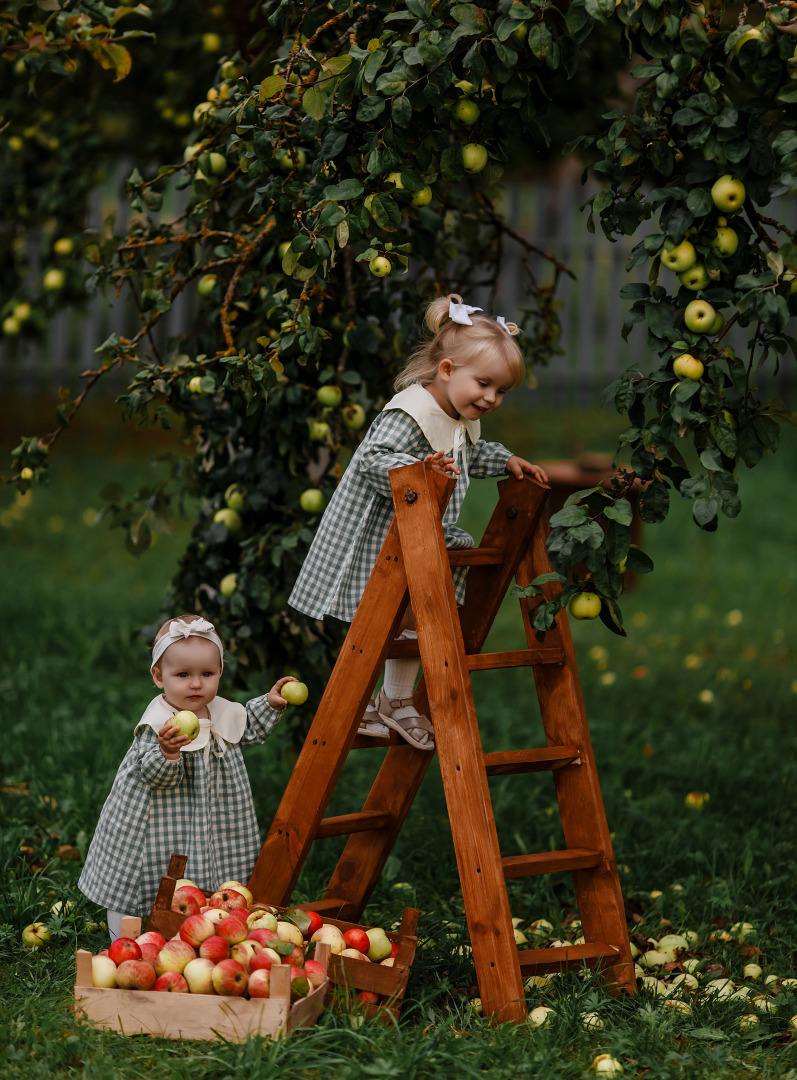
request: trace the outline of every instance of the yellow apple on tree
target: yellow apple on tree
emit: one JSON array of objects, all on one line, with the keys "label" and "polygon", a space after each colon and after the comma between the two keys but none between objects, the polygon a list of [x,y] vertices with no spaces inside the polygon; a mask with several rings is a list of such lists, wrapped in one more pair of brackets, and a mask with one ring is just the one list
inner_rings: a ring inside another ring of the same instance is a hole
[{"label": "yellow apple on tree", "polygon": [[481,172],[487,164],[488,156],[486,148],[481,143],[467,143],[462,148],[462,158],[465,171],[469,173],[474,174]]},{"label": "yellow apple on tree", "polygon": [[300,496],[299,502],[302,509],[305,513],[315,514],[319,513],[324,509],[325,501],[323,492],[317,488],[311,488],[305,490]]},{"label": "yellow apple on tree", "polygon": [[697,263],[689,269],[677,275],[684,287],[692,291],[698,291],[706,287],[710,280],[705,267],[702,263]]},{"label": "yellow apple on tree", "polygon": [[391,273],[392,266],[389,260],[383,256],[377,255],[370,260],[369,265],[370,272],[377,277],[384,277]]},{"label": "yellow apple on tree", "polygon": [[236,591],[237,585],[237,573],[233,572],[224,576],[221,580],[219,588],[223,596],[230,597]]},{"label": "yellow apple on tree", "polygon": [[246,507],[246,489],[234,483],[229,485],[225,492],[225,501],[226,505],[237,512],[241,512]]},{"label": "yellow apple on tree", "polygon": [[600,613],[602,604],[601,597],[597,594],[591,591],[580,591],[572,597],[568,606],[571,615],[578,620],[587,620],[596,618]]},{"label": "yellow apple on tree", "polygon": [[691,242],[684,240],[678,246],[665,244],[660,256],[662,264],[668,268],[678,273],[686,271],[693,267],[697,260],[697,255],[694,247]]},{"label": "yellow apple on tree", "polygon": [[17,318],[12,315],[8,315],[2,322],[2,329],[4,334],[10,337],[18,335],[22,328],[22,324]]},{"label": "yellow apple on tree", "polygon": [[66,256],[72,254],[74,247],[74,241],[69,237],[60,237],[53,243],[53,249],[57,255]]},{"label": "yellow apple on tree", "polygon": [[431,187],[425,184],[422,188],[412,194],[411,199],[411,204],[416,207],[422,207],[427,205],[432,201],[433,195]]},{"label": "yellow apple on tree", "polygon": [[713,306],[706,300],[696,300],[690,302],[684,310],[684,323],[689,330],[698,333],[708,333],[714,323],[717,313]]},{"label": "yellow apple on tree", "polygon": [[710,194],[716,208],[723,213],[731,213],[739,210],[745,201],[746,193],[744,185],[740,180],[734,178],[729,173],[719,178],[712,187]]},{"label": "yellow apple on tree", "polygon": [[702,377],[704,370],[704,365],[699,359],[688,353],[684,353],[674,359],[673,364],[673,372],[679,380],[685,379],[698,380]]},{"label": "yellow apple on tree", "polygon": [[737,251],[739,240],[738,235],[732,228],[725,226],[719,226],[716,231],[715,236],[711,243],[711,248],[714,254],[721,258],[733,255]]},{"label": "yellow apple on tree", "polygon": [[343,394],[342,389],[338,386],[330,384],[326,384],[318,388],[316,395],[317,401],[322,405],[326,407],[336,407],[340,404]]},{"label": "yellow apple on tree", "polygon": [[351,430],[358,430],[363,427],[366,421],[366,414],[364,409],[359,403],[351,403],[344,409],[342,414],[344,425]]},{"label": "yellow apple on tree", "polygon": [[214,514],[213,521],[224,525],[230,535],[235,536],[241,531],[243,524],[241,516],[237,511],[229,507],[223,507]]},{"label": "yellow apple on tree", "polygon": [[204,274],[199,280],[197,286],[197,291],[201,297],[207,297],[212,293],[217,281],[217,276],[213,274]]},{"label": "yellow apple on tree", "polygon": [[53,268],[46,271],[42,280],[42,284],[45,290],[52,291],[59,291],[66,285],[66,276],[63,270],[57,268]]}]

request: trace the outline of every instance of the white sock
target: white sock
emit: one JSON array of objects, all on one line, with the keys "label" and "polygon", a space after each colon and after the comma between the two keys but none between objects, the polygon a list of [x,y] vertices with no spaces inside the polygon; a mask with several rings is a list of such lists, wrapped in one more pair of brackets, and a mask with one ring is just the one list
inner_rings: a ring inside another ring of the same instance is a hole
[{"label": "white sock", "polygon": [[112,942],[121,936],[121,920],[126,917],[125,913],[114,911],[107,908],[107,920],[109,933]]},{"label": "white sock", "polygon": [[407,659],[388,659],[385,664],[385,669],[383,689],[387,698],[391,700],[411,698],[415,688],[415,684],[420,665],[420,660],[415,658]]}]

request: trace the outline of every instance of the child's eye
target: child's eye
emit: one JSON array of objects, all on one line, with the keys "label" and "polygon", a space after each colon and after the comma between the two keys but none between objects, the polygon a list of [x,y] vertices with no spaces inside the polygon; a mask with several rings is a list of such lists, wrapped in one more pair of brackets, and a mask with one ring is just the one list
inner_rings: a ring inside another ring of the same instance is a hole
[{"label": "child's eye", "polygon": [[210,671],[206,671],[202,673],[204,678],[208,678],[213,676],[214,673]]}]

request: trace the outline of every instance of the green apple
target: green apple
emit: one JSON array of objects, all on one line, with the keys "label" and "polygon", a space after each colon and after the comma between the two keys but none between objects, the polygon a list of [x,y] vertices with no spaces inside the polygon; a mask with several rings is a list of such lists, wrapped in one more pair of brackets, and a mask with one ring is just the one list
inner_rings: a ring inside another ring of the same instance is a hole
[{"label": "green apple", "polygon": [[31,481],[34,476],[34,472],[32,468],[25,466],[20,472],[20,478],[25,481]]},{"label": "green apple", "polygon": [[50,941],[50,933],[46,926],[43,922],[34,922],[25,927],[22,931],[21,936],[22,943],[28,948],[32,948],[37,949],[45,947]]},{"label": "green apple", "polygon": [[702,263],[697,263],[689,269],[677,275],[684,287],[692,291],[698,291],[706,287],[710,279],[705,267]]},{"label": "green apple", "polygon": [[675,358],[673,362],[673,372],[679,380],[685,379],[698,380],[702,377],[704,370],[704,365],[699,359],[688,353],[684,353]]},{"label": "green apple", "polygon": [[697,255],[694,247],[691,242],[685,240],[677,246],[665,243],[660,256],[662,264],[677,273],[685,272],[693,267],[697,260]]},{"label": "green apple", "polygon": [[188,387],[190,393],[200,395],[204,393],[202,386],[202,376],[196,375],[189,380]]},{"label": "green apple", "polygon": [[732,256],[736,251],[738,246],[739,240],[737,233],[731,228],[726,226],[722,226],[717,228],[714,238],[711,243],[711,248],[714,254],[721,258]]},{"label": "green apple", "polygon": [[225,502],[228,507],[240,513],[246,507],[246,489],[237,484],[230,484],[225,492]]},{"label": "green apple", "polygon": [[237,587],[237,573],[231,572],[223,577],[220,583],[219,588],[222,594],[226,597],[232,596]]},{"label": "green apple", "polygon": [[325,442],[330,438],[331,432],[330,426],[327,422],[319,420],[312,419],[308,421],[311,441],[321,443]]},{"label": "green apple", "polygon": [[689,330],[698,333],[708,333],[715,320],[717,313],[713,306],[705,300],[696,300],[689,303],[684,310],[684,323]]},{"label": "green apple", "polygon": [[379,927],[374,927],[366,931],[370,944],[367,954],[369,959],[373,962],[378,963],[390,956],[392,953],[392,943],[388,938],[383,928]]},{"label": "green apple", "polygon": [[300,496],[299,502],[302,509],[305,513],[315,514],[319,513],[323,510],[325,503],[325,499],[322,491],[317,488],[311,488],[305,490]]},{"label": "green apple", "polygon": [[706,332],[712,336],[716,336],[725,327],[725,320],[723,316],[720,312],[717,312],[714,321]]},{"label": "green apple", "polygon": [[290,704],[296,706],[303,704],[307,699],[309,691],[307,686],[302,682],[297,680],[293,680],[284,684],[279,691],[280,695]]},{"label": "green apple", "polygon": [[488,156],[486,148],[481,143],[467,143],[462,148],[462,154],[463,164],[466,172],[473,174],[481,172],[487,164]]},{"label": "green apple", "polygon": [[189,710],[181,710],[171,717],[169,723],[178,729],[181,734],[187,736],[191,742],[196,738],[199,733],[200,727],[199,720],[195,713]]},{"label": "green apple", "polygon": [[193,122],[198,125],[204,123],[209,114],[214,111],[212,103],[206,101],[204,102],[200,102],[194,109],[192,114]]},{"label": "green apple", "polygon": [[569,606],[570,615],[579,620],[587,620],[596,618],[600,613],[602,604],[601,597],[597,594],[591,591],[582,591],[575,594],[570,601]]},{"label": "green apple", "polygon": [[59,291],[66,285],[66,276],[63,270],[57,268],[53,268],[46,271],[43,277],[42,282],[44,289],[50,291]]},{"label": "green apple", "polygon": [[201,297],[208,297],[213,291],[218,279],[215,274],[204,274],[199,280],[197,286],[197,291]]},{"label": "green apple", "polygon": [[54,242],[53,249],[56,254],[63,256],[67,256],[73,253],[74,247],[74,241],[69,237],[61,237]]},{"label": "green apple", "polygon": [[295,168],[299,170],[303,169],[306,163],[306,155],[303,149],[299,148],[292,152],[285,150],[279,152],[276,156],[276,162],[281,171],[288,173]]},{"label": "green apple", "polygon": [[27,302],[20,302],[15,304],[14,304],[12,313],[14,318],[22,322],[26,321],[31,316],[31,305]]},{"label": "green apple", "polygon": [[224,525],[231,536],[235,536],[241,531],[243,523],[240,514],[235,510],[225,507],[218,510],[214,515],[213,521]]},{"label": "green apple", "polygon": [[364,409],[359,403],[350,403],[343,411],[343,421],[346,427],[352,430],[358,430],[362,428],[366,421],[366,414]]},{"label": "green apple", "polygon": [[336,407],[340,404],[343,395],[340,387],[332,384],[326,384],[318,388],[316,396],[319,403],[326,407]]},{"label": "green apple", "polygon": [[459,122],[467,126],[471,126],[478,121],[480,114],[479,106],[475,102],[463,97],[457,101],[452,110],[453,117]]},{"label": "green apple", "polygon": [[202,46],[205,52],[211,53],[220,52],[222,45],[222,41],[220,35],[214,32],[207,32],[202,34]]},{"label": "green apple", "polygon": [[183,159],[186,164],[191,161],[201,152],[201,144],[188,144],[183,151]]},{"label": "green apple", "polygon": [[222,154],[218,152],[211,152],[209,156],[211,172],[215,175],[222,175],[226,172],[228,165],[226,157]]},{"label": "green apple", "polygon": [[716,208],[724,213],[736,212],[740,209],[745,200],[746,192],[744,185],[740,180],[733,178],[729,173],[718,179],[711,188],[711,197]]},{"label": "green apple", "polygon": [[377,255],[370,260],[369,265],[370,272],[377,277],[384,277],[391,273],[392,266],[389,260],[383,256]]},{"label": "green apple", "polygon": [[425,184],[422,188],[412,194],[411,199],[411,205],[418,207],[422,207],[428,205],[432,200],[433,195],[431,187]]},{"label": "green apple", "polygon": [[20,333],[22,326],[20,321],[14,315],[9,315],[2,321],[2,330],[5,335],[10,337],[18,335]]}]

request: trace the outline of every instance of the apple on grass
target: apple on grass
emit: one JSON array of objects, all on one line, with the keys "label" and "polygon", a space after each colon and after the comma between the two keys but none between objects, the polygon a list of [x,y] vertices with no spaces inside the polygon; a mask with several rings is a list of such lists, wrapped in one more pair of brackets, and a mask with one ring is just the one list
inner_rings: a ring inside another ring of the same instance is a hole
[{"label": "apple on grass", "polygon": [[117,984],[116,974],[117,968],[116,964],[108,956],[98,955],[92,956],[92,986],[102,988],[116,988]]},{"label": "apple on grass", "polygon": [[175,971],[182,973],[187,964],[197,956],[193,947],[178,937],[168,942],[159,953],[155,963],[155,971],[158,976],[168,971]]},{"label": "apple on grass", "polygon": [[157,978],[154,984],[153,989],[160,992],[185,993],[189,993],[189,986],[183,974],[173,972],[167,972]]},{"label": "apple on grass", "polygon": [[157,979],[156,971],[151,963],[141,960],[128,959],[118,965],[116,973],[117,985],[119,989],[140,990],[148,991],[152,989]]},{"label": "apple on grass", "polygon": [[113,962],[118,965],[127,960],[141,960],[141,946],[134,940],[127,937],[119,937],[110,944],[108,954]]},{"label": "apple on grass", "polygon": [[49,931],[43,922],[34,922],[25,927],[22,932],[21,937],[22,943],[28,948],[41,948],[48,944],[50,937]]},{"label": "apple on grass", "polygon": [[182,973],[188,985],[189,993],[211,995],[215,993],[212,981],[212,975],[215,965],[211,959],[204,957],[198,957],[188,963]]},{"label": "apple on grass", "polygon": [[179,937],[196,949],[205,939],[215,936],[216,928],[215,924],[203,914],[199,913],[189,916],[184,920],[179,930]]},{"label": "apple on grass", "polygon": [[244,966],[232,958],[228,958],[219,962],[213,969],[211,978],[215,992],[221,996],[240,996],[245,993],[248,982],[248,975]]},{"label": "apple on grass", "polygon": [[356,998],[360,1005],[376,1005],[379,1001],[379,995],[372,991],[362,990],[357,993]]}]

